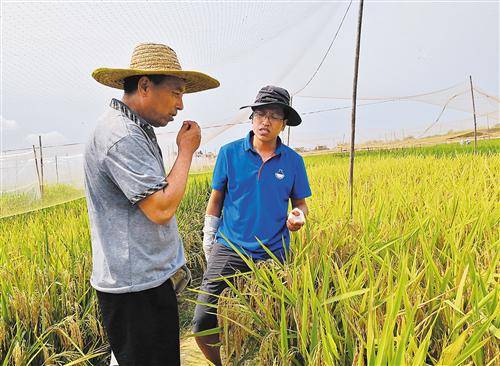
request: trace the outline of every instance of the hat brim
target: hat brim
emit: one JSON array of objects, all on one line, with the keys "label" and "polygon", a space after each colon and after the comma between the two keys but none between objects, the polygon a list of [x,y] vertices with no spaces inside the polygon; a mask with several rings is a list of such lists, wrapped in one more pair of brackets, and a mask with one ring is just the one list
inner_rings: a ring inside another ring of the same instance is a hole
[{"label": "hat brim", "polygon": [[139,75],[169,75],[179,77],[186,81],[185,93],[193,93],[205,90],[216,88],[220,85],[219,81],[203,73],[195,71],[173,70],[155,70],[123,69],[99,68],[93,71],[92,76],[95,80],[102,84],[113,88],[122,89],[124,88],[124,79],[128,77]]},{"label": "hat brim", "polygon": [[256,107],[268,105],[278,105],[284,107],[287,112],[288,116],[287,117],[287,125],[290,126],[297,126],[303,121],[297,111],[290,106],[284,103],[276,102],[266,102],[264,103],[255,103],[253,104],[240,107],[240,109],[248,108],[252,108],[252,109]]}]

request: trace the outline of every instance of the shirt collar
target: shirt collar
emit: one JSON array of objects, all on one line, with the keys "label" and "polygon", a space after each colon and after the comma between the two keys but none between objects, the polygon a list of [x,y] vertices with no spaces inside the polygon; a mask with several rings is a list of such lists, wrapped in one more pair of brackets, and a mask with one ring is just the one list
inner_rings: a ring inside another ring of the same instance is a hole
[{"label": "shirt collar", "polygon": [[245,151],[247,151],[251,150],[255,152],[255,150],[252,145],[252,136],[254,135],[253,131],[250,131],[247,135],[244,141],[244,145],[243,146]]},{"label": "shirt collar", "polygon": [[152,126],[145,120],[141,117],[134,111],[121,101],[117,100],[118,99],[113,98],[110,103],[110,106],[115,109],[121,112],[128,118],[137,124],[141,127],[145,128],[152,129]]},{"label": "shirt collar", "polygon": [[[254,132],[250,131],[247,135],[244,141],[244,145],[243,146],[245,151],[249,151],[250,150],[254,152],[256,152],[252,144],[252,137],[254,136]],[[275,150],[275,154],[278,155],[282,153],[284,151],[283,144],[280,137],[278,135],[277,140],[277,145]]]}]

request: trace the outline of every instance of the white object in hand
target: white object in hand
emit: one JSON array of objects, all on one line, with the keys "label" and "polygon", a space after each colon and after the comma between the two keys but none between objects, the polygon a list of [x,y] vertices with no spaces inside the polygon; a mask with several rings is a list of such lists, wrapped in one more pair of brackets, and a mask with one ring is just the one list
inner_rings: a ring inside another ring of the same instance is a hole
[{"label": "white object in hand", "polygon": [[215,241],[215,237],[220,224],[221,218],[211,215],[206,215],[205,218],[203,230],[203,250],[208,263],[209,258],[213,245]]},{"label": "white object in hand", "polygon": [[[288,220],[289,220],[291,224],[304,224],[305,222],[305,216],[302,210],[298,208],[294,208],[289,214],[288,216]],[[294,213],[297,213],[298,211],[299,215],[295,215]]]}]

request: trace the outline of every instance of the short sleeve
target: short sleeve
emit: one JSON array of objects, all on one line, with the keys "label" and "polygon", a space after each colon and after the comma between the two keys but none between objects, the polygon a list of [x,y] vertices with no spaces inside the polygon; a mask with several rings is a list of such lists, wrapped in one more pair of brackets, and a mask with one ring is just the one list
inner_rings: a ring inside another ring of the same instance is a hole
[{"label": "short sleeve", "polygon": [[164,172],[160,163],[151,150],[147,141],[133,135],[128,135],[111,147],[105,157],[103,163],[105,170],[112,181],[116,184],[131,203],[134,204],[163,188],[167,186],[166,178]]},{"label": "short sleeve", "polygon": [[310,197],[312,193],[310,187],[304,162],[302,157],[299,155],[297,162],[297,168],[295,174],[294,181],[291,194],[291,199],[301,199],[305,198]]},{"label": "short sleeve", "polygon": [[220,191],[224,191],[227,183],[228,177],[227,164],[228,164],[227,160],[226,149],[222,148],[219,152],[213,172],[212,184],[212,188]]}]

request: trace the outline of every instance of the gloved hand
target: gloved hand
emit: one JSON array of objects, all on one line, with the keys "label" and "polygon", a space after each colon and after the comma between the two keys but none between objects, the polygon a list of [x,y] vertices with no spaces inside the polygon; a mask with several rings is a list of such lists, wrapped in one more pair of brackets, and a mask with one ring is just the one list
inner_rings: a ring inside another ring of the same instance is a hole
[{"label": "gloved hand", "polygon": [[111,354],[110,365],[108,366],[119,366],[119,365],[117,361],[113,352],[111,350]]},{"label": "gloved hand", "polygon": [[203,250],[208,263],[209,258],[215,239],[216,234],[221,221],[221,218],[211,215],[206,215],[205,218],[203,230]]}]

